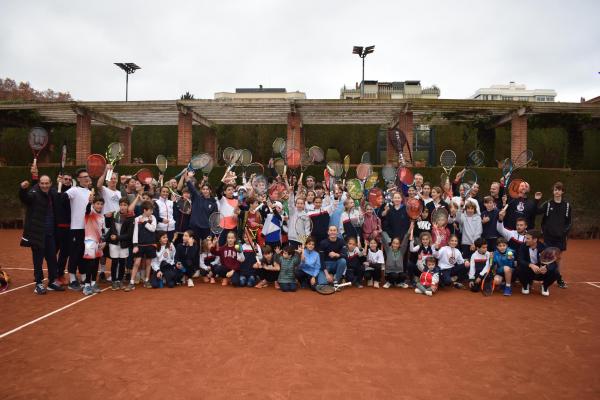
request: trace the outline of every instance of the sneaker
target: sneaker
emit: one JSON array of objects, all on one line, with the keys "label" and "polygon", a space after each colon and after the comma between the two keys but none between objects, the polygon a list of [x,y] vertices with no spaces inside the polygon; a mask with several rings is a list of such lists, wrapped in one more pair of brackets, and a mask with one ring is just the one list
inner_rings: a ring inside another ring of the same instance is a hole
[{"label": "sneaker", "polygon": [[409,288],[409,285],[405,282],[404,282],[397,284],[396,287],[399,287],[405,289]]},{"label": "sneaker", "polygon": [[384,289],[387,289],[391,287],[391,284],[388,282],[386,282],[383,286]]},{"label": "sneaker", "polygon": [[93,294],[93,290],[91,285],[85,285],[82,290],[83,295],[88,296]]},{"label": "sneaker", "polygon": [[60,282],[55,281],[55,282],[48,284],[47,289],[49,291],[65,291],[65,289],[60,283]]},{"label": "sneaker", "polygon": [[369,281],[368,279],[367,286],[372,287],[374,284],[373,279],[370,279]]},{"label": "sneaker", "polygon": [[530,291],[529,286],[525,287],[526,286],[522,287],[521,292],[524,295],[529,295]]},{"label": "sneaker", "polygon": [[115,282],[112,282],[111,286],[111,290],[115,291],[119,289],[119,282],[117,281],[113,281]]},{"label": "sneaker", "polygon": [[549,296],[549,290],[548,288],[544,288],[544,287],[542,284],[541,291],[541,295],[544,296]]},{"label": "sneaker", "polygon": [[566,282],[561,278],[562,279],[557,280],[557,284],[559,288],[564,289],[568,288],[568,286]]},{"label": "sneaker", "polygon": [[188,278],[187,282],[187,286],[189,287],[193,287],[195,286],[191,278]]},{"label": "sneaker", "polygon": [[430,290],[426,290],[425,293],[426,295],[431,297],[433,294],[434,293]]},{"label": "sneaker", "polygon": [[151,281],[144,281],[143,286],[145,288],[152,288],[152,286],[150,282]]},{"label": "sneaker", "polygon": [[462,283],[458,282],[454,282],[454,288],[459,289],[464,289],[464,285]]},{"label": "sneaker", "polygon": [[421,290],[422,289],[416,288],[414,289],[415,293],[419,294],[423,294],[423,291]]},{"label": "sneaker", "polygon": [[374,281],[373,283],[373,287],[376,288],[380,288],[380,283],[378,281]]},{"label": "sneaker", "polygon": [[74,281],[70,282],[68,286],[69,289],[75,291],[80,291],[83,289],[77,280]]},{"label": "sneaker", "polygon": [[135,284],[129,283],[124,289],[125,292],[127,292],[135,290]]},{"label": "sneaker", "polygon": [[101,293],[101,291],[102,291],[97,283],[91,286],[92,288],[93,293]]},{"label": "sneaker", "polygon": [[34,289],[34,293],[38,295],[45,295],[47,292],[47,290],[42,283],[39,283],[38,285],[37,283]]},{"label": "sneaker", "polygon": [[110,274],[109,273],[106,277],[106,282],[108,283],[112,282],[112,278]]},{"label": "sneaker", "polygon": [[510,286],[505,286],[503,294],[505,295],[503,296],[511,296],[512,294],[512,287]]}]

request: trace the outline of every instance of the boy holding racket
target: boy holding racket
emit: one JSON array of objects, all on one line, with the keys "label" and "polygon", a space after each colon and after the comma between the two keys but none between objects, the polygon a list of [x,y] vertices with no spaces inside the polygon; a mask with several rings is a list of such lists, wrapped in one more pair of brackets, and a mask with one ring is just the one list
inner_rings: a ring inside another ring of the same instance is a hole
[{"label": "boy holding racket", "polygon": [[132,243],[133,243],[133,252],[134,262],[129,284],[123,289],[127,292],[135,290],[135,277],[141,265],[146,269],[144,286],[150,288],[151,286],[149,280],[150,268],[152,260],[156,257],[156,240],[155,235],[157,222],[153,212],[154,206],[152,201],[144,201],[141,206],[143,214],[135,218]]},{"label": "boy holding racket", "polygon": [[[563,200],[563,196],[566,191],[562,182],[557,182],[552,186],[553,194],[553,199],[545,202],[538,208],[538,213],[543,214],[542,221],[542,228],[544,244],[549,247],[556,247],[562,251],[566,251],[567,239],[568,233],[572,224],[572,208],[569,202]],[[562,278],[559,270],[557,280],[559,288],[567,288],[567,284]]]}]

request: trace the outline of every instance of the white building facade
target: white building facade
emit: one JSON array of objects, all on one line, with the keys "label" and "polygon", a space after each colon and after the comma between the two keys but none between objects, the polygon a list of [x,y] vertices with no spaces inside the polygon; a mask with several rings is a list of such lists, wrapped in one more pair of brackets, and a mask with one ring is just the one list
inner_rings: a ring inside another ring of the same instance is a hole
[{"label": "white building facade", "polygon": [[528,90],[524,84],[516,84],[515,82],[511,82],[506,85],[492,85],[491,87],[478,89],[470,98],[477,100],[516,101],[539,102],[554,102],[557,95],[556,91],[552,89],[534,89]]}]

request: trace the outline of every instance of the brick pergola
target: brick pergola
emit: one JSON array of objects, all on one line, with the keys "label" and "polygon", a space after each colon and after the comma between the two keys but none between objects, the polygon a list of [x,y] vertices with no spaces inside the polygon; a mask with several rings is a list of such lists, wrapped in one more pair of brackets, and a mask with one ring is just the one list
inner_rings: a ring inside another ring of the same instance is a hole
[{"label": "brick pergola", "polygon": [[[125,146],[126,153],[123,162],[131,162],[131,134],[135,126],[150,125],[178,125],[177,163],[182,165],[187,163],[192,154],[192,125],[204,125],[210,129],[203,139],[205,151],[217,159],[217,141],[214,128],[218,125],[231,124],[280,124],[288,126],[287,134],[288,148],[304,149],[304,142],[302,125],[307,124],[349,125],[356,124],[377,124],[404,131],[411,144],[413,140],[413,126],[417,124],[440,125],[456,122],[484,121],[491,127],[511,123],[511,155],[514,159],[519,153],[527,148],[527,120],[529,116],[541,114],[583,114],[600,119],[600,103],[568,103],[554,102],[542,103],[440,99],[415,99],[393,100],[366,99],[354,100],[328,100],[242,99],[230,100],[209,100],[134,101],[126,102],[78,102],[11,104],[0,104],[0,110],[36,110],[46,122],[76,124],[76,164],[83,165],[91,151],[91,127],[96,124],[110,125],[121,129],[120,140]],[[388,160],[398,156],[388,144]]]}]

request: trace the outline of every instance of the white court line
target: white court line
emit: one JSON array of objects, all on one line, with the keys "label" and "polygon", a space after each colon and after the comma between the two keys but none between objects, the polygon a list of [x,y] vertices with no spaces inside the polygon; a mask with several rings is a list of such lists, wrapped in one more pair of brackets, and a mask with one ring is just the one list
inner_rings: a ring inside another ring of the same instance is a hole
[{"label": "white court line", "polygon": [[[38,322],[44,319],[62,311],[75,305],[90,298],[94,297],[97,294],[95,293],[84,297],[78,300],[49,313],[37,318],[9,331],[0,334],[0,339],[10,335],[28,326]],[[109,287],[100,290],[103,292],[111,288]]]},{"label": "white court line", "polygon": [[[15,288],[9,289],[3,292],[0,292],[0,295],[3,295],[13,291],[27,287],[33,285],[35,285],[35,282],[31,282],[31,283],[20,286]],[[48,279],[44,279],[45,282]]]},{"label": "white court line", "polygon": [[26,268],[10,267],[3,267],[0,269],[9,270],[17,270],[32,271],[35,269],[31,268]]},{"label": "white court line", "polygon": [[600,282],[584,282],[590,285],[600,289]]}]

